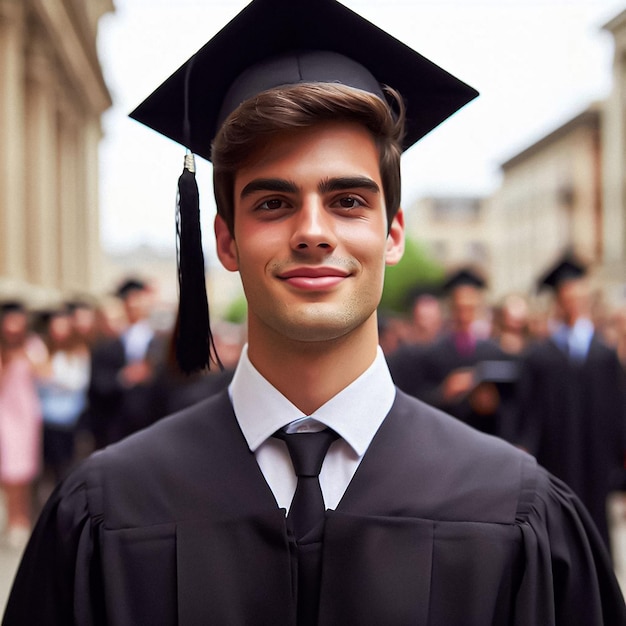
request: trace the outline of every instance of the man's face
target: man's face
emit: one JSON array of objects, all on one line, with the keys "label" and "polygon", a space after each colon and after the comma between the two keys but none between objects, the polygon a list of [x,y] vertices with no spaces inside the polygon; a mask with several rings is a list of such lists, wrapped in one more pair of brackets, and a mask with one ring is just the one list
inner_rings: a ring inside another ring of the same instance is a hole
[{"label": "man's face", "polygon": [[369,320],[375,324],[375,311],[381,296],[385,264],[397,263],[403,251],[402,214],[394,219],[388,232],[377,148],[368,132],[357,124],[325,123],[310,129],[280,134],[272,139],[235,177],[234,193],[235,219],[233,238],[220,217],[215,220],[218,254],[226,269],[240,272],[248,303],[250,341],[257,333],[276,334],[292,340],[310,342],[332,340],[346,335]]}]

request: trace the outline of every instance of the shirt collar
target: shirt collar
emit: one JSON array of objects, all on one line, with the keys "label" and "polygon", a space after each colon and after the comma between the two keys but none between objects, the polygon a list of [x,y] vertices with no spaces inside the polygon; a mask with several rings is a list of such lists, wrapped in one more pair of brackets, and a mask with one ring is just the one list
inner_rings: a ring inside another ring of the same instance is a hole
[{"label": "shirt collar", "polygon": [[582,317],[577,319],[573,325],[569,326],[562,322],[557,325],[552,335],[559,340],[563,341],[567,341],[570,336],[574,336],[584,341],[585,340],[590,341],[594,333],[594,326],[591,319]]},{"label": "shirt collar", "polygon": [[573,327],[573,332],[578,336],[589,338],[594,334],[594,326],[591,320],[583,317],[576,320],[576,321]]},{"label": "shirt collar", "polygon": [[[335,430],[352,448],[359,457],[364,454],[380,425],[391,408],[395,398],[395,388],[382,351],[379,346],[374,362],[362,375],[313,413],[310,417]],[[276,431],[293,421],[303,417],[303,413],[266,380],[250,362],[245,345],[229,389],[236,417],[249,447],[253,452]]]},{"label": "shirt collar", "polygon": [[575,360],[583,360],[587,355],[595,332],[593,323],[587,318],[579,318],[574,325],[570,327],[562,323],[555,331],[553,335],[554,340],[560,348],[564,350]]},{"label": "shirt collar", "polygon": [[148,320],[141,320],[129,326],[122,334],[121,339],[126,352],[127,359],[131,361],[136,360],[142,360],[145,356],[148,345],[154,336],[154,332]]}]

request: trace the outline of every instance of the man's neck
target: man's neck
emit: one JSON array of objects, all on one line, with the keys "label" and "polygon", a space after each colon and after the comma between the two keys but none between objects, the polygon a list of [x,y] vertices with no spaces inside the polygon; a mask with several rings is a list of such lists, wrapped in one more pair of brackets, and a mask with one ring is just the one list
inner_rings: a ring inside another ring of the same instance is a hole
[{"label": "man's neck", "polygon": [[261,334],[251,333],[249,337],[248,355],[253,365],[269,382],[306,415],[311,414],[360,376],[373,362],[376,357],[378,341],[375,318],[373,322],[368,322],[348,335],[332,340],[313,342],[292,341],[266,333]]}]

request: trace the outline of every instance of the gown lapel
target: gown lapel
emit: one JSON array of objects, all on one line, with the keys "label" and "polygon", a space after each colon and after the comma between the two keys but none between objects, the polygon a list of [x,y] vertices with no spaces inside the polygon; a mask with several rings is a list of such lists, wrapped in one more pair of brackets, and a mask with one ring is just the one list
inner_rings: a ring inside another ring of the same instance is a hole
[{"label": "gown lapel", "polygon": [[[278,508],[253,454],[249,451],[225,393],[218,412],[220,416],[219,437],[226,457],[213,460],[206,470],[220,472],[222,488],[216,491],[214,503],[209,503],[198,516],[176,523],[176,540],[179,625],[186,626],[198,623],[198,616],[211,616],[212,623],[226,623],[233,626],[259,624],[295,624],[297,552],[288,532],[284,509]],[[336,511],[328,511],[324,536],[319,625],[355,623],[365,626],[384,623],[389,626],[411,623],[417,626],[427,623],[433,548],[433,523],[407,514],[411,497],[397,488],[407,477],[401,477],[391,461],[408,442],[403,441],[402,420],[408,418],[395,407],[379,430]]]},{"label": "gown lapel", "polygon": [[[497,585],[501,573],[508,570],[516,552],[502,547],[515,546],[516,528],[511,524],[517,509],[516,490],[520,469],[505,444],[495,441],[487,447],[483,436],[398,392],[395,404],[379,429],[336,510],[328,511],[323,535],[319,617],[319,626],[354,624],[361,626],[442,623],[485,624],[496,611],[493,605],[465,599],[464,609],[471,608],[471,615],[456,617],[454,600],[448,598],[446,590],[465,587],[468,576],[483,577],[476,587]],[[284,510],[279,509],[253,454],[248,449],[225,393],[219,413],[220,427],[204,433],[220,443],[210,446],[212,461],[202,464],[205,472],[215,473],[197,515],[177,521],[176,538],[179,625],[189,626],[210,617],[210,623],[226,623],[230,626],[270,624],[292,625],[296,623],[297,551],[289,536]],[[491,566],[477,572],[474,565],[486,557]],[[501,602],[508,606],[510,590],[504,590]],[[492,485],[488,493],[476,489],[483,484]],[[476,458],[487,453],[488,458],[477,464]],[[455,457],[455,463],[447,463],[447,454]],[[209,407],[217,419],[216,403]]]},{"label": "gown lapel", "polygon": [[[324,625],[353,623],[365,626],[383,624],[390,626],[405,624],[424,625],[428,623],[430,586],[433,555],[433,521],[416,518],[410,510],[410,494],[403,491],[402,485],[408,477],[401,474],[400,464],[394,463],[407,444],[401,428],[401,411],[396,403],[373,440],[336,511],[328,511],[324,535],[323,558],[319,624]],[[415,494],[414,486],[409,492]]]},{"label": "gown lapel", "polygon": [[218,438],[223,455],[213,449],[215,458],[208,460],[204,472],[217,472],[219,488],[212,487],[198,515],[176,523],[176,542],[178,605],[178,623],[182,626],[198,625],[199,616],[210,617],[211,623],[247,626],[257,624],[295,624],[294,582],[295,550],[287,532],[285,510],[279,508],[265,479],[239,428],[227,395],[223,393],[219,406],[212,406],[212,414],[219,420],[218,431],[211,434]]},{"label": "gown lapel", "polygon": [[194,626],[204,619],[210,619],[210,623],[243,626],[262,624],[295,624],[295,604],[292,590],[293,573],[290,555],[293,551],[288,544],[284,513],[277,509],[251,518],[215,520],[198,520],[179,523],[177,529],[176,544],[178,567],[178,623],[182,626]]}]

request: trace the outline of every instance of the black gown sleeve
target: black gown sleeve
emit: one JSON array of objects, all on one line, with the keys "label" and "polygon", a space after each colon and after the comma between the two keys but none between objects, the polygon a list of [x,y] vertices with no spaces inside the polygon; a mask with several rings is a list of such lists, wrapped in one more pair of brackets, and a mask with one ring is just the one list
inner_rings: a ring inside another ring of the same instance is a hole
[{"label": "black gown sleeve", "polygon": [[563,482],[540,469],[537,488],[525,511],[521,511],[519,522],[524,544],[524,569],[515,607],[515,626],[534,624],[550,626],[626,626],[626,608],[609,556],[599,533],[579,499]]},{"label": "black gown sleeve", "polygon": [[87,491],[85,484],[71,478],[59,486],[49,499],[35,527],[16,575],[2,622],[3,626],[23,626],[27,625],[48,626],[98,626],[106,624],[106,617],[101,599],[102,582],[98,560],[98,520],[93,520],[88,512]]}]

